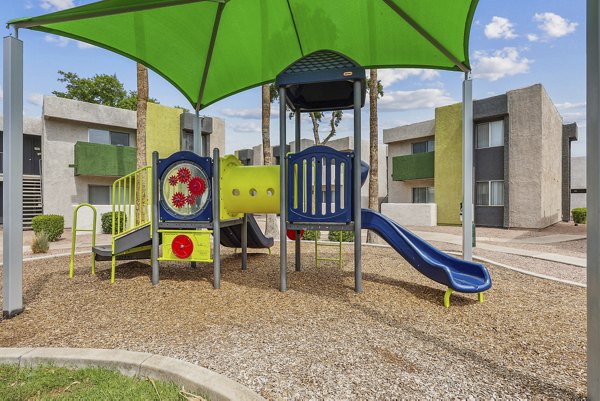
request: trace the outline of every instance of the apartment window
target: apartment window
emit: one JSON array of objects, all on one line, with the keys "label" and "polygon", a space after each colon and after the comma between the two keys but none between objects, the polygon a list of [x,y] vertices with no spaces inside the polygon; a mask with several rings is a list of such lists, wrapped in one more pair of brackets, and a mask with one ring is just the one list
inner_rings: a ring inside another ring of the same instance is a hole
[{"label": "apartment window", "polygon": [[434,140],[427,140],[429,141],[416,142],[412,144],[412,154],[431,152],[435,151],[434,150]]},{"label": "apartment window", "polygon": [[111,186],[89,185],[88,188],[88,202],[93,205],[108,205],[112,204],[111,197]]},{"label": "apartment window", "polygon": [[193,139],[194,139],[193,135],[193,131],[189,131],[185,130],[186,131],[183,131],[182,143],[181,150],[192,151],[193,151]]},{"label": "apartment window", "polygon": [[483,148],[496,147],[504,145],[504,120],[499,120],[490,122],[482,123],[476,125],[476,146],[478,149]]},{"label": "apartment window", "polygon": [[483,182],[476,182],[476,205],[481,206],[504,206],[504,181],[485,181]]},{"label": "apartment window", "polygon": [[88,133],[89,135],[89,142],[92,143],[106,144],[118,146],[130,146],[130,135],[127,133],[119,132],[97,129],[89,129]]},{"label": "apartment window", "polygon": [[412,190],[412,203],[435,203],[434,187],[413,187]]}]

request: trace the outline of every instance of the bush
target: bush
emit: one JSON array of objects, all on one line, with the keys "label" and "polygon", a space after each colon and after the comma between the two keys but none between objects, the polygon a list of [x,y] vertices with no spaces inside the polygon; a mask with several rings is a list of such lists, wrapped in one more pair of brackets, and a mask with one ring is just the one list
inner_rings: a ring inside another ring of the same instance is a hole
[{"label": "bush", "polygon": [[321,232],[316,230],[307,230],[303,233],[302,238],[304,240],[308,240],[310,241],[319,240],[321,236]]},{"label": "bush", "polygon": [[50,242],[56,241],[63,234],[64,230],[64,217],[60,215],[41,215],[33,217],[32,222],[32,228],[36,235],[41,233],[43,231],[45,232]]},{"label": "bush", "polygon": [[573,208],[572,213],[573,219],[575,224],[586,224],[587,222],[587,209],[585,208]]},{"label": "bush", "polygon": [[[102,232],[105,234],[112,234],[112,220],[113,212],[108,212],[101,215],[101,222]],[[127,220],[127,216],[125,212],[120,212],[115,212],[115,224],[119,224],[119,213],[120,213],[120,226],[117,227],[116,232],[120,232],[124,231],[126,226]]]},{"label": "bush", "polygon": [[44,230],[43,230],[38,233],[36,233],[32,241],[31,248],[32,252],[36,254],[48,252],[49,248],[49,241],[48,236]]},{"label": "bush", "polygon": [[352,231],[330,231],[328,237],[329,240],[335,242],[339,242],[340,238],[340,232],[342,235],[342,242],[354,242],[354,232]]}]

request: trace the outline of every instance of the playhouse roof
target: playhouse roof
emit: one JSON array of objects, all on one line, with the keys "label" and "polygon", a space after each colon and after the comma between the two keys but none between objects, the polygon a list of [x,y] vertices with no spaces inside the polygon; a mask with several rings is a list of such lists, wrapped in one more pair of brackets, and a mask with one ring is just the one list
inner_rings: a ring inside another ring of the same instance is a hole
[{"label": "playhouse roof", "polygon": [[8,23],[18,28],[28,28],[68,37],[104,48],[145,64],[177,87],[196,108],[200,109],[230,95],[274,80],[277,74],[298,59],[319,50],[331,50],[344,54],[365,68],[412,67],[470,71],[468,52],[469,31],[478,0],[355,0],[333,1],[298,0],[105,0],[37,17],[12,20]]}]

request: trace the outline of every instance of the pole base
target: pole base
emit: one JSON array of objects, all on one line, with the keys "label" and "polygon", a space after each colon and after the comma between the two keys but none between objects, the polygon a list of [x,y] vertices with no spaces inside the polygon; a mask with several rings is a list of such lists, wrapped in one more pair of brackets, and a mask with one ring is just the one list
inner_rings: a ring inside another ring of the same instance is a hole
[{"label": "pole base", "polygon": [[14,317],[20,314],[24,311],[24,308],[22,308],[17,310],[11,311],[3,311],[3,320],[9,319]]}]

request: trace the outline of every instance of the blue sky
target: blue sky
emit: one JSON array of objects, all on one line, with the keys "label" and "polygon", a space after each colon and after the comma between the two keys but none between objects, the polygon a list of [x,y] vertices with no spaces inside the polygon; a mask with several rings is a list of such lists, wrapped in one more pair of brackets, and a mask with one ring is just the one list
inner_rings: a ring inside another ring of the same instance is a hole
[{"label": "blue sky", "polygon": [[[471,34],[470,54],[474,75],[474,98],[479,99],[537,83],[543,84],[566,122],[577,122],[579,126],[579,141],[573,146],[573,156],[585,155],[585,0],[480,0],[475,16]],[[128,89],[135,89],[136,71],[134,62],[104,50],[39,32],[23,30],[19,33],[25,44],[25,115],[40,116],[42,96],[63,87],[57,80],[57,70],[73,71],[82,76],[89,76],[99,73],[116,74]],[[434,107],[460,101],[462,74],[453,71],[399,70],[380,70],[379,74],[384,84],[385,95],[380,101],[379,113],[380,141],[382,129],[433,118]],[[223,100],[205,109],[203,113],[223,118],[226,122],[226,152],[260,144],[260,89],[255,88]],[[4,22],[12,18],[36,15],[93,2],[88,0],[2,0],[0,6],[0,21]],[[150,73],[150,95],[166,105],[178,105],[191,108],[183,96],[160,76]],[[348,116],[340,125],[337,136],[342,137],[352,133],[352,120]],[[363,136],[368,137],[368,111],[366,107],[363,111]],[[303,137],[312,138],[308,122],[304,123]],[[277,145],[278,135],[272,129],[272,141]],[[3,37],[10,32],[2,24]]]}]

